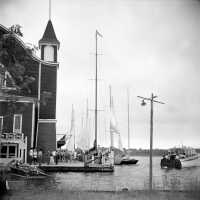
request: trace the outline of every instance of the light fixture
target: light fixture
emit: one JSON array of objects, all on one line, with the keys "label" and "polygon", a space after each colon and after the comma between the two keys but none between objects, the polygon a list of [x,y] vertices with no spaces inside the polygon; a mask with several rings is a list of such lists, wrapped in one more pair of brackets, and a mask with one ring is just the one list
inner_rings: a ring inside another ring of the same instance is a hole
[{"label": "light fixture", "polygon": [[146,101],[145,103],[144,98],[141,103],[141,106],[145,106],[146,105]]}]

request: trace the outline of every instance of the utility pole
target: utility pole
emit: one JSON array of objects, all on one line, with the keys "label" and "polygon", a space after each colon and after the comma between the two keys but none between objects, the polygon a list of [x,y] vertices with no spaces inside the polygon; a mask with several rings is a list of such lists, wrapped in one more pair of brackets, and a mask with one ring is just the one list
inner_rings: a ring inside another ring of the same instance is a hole
[{"label": "utility pole", "polygon": [[128,111],[127,115],[128,113],[128,150],[130,147],[130,107],[129,103],[130,105],[129,100],[129,89],[127,89],[127,102],[128,100],[127,104],[128,103],[127,107]]},{"label": "utility pole", "polygon": [[153,95],[155,94],[152,93],[150,98],[143,97],[141,96],[136,96],[141,99],[142,99],[142,101],[141,105],[144,106],[146,105],[145,100],[148,101],[150,101],[150,150],[149,159],[150,163],[149,168],[149,190],[152,191],[152,186],[153,172],[152,163],[153,165],[152,161],[153,149],[153,103],[156,102],[154,103],[164,104],[163,102],[155,100],[154,99],[158,97]]}]

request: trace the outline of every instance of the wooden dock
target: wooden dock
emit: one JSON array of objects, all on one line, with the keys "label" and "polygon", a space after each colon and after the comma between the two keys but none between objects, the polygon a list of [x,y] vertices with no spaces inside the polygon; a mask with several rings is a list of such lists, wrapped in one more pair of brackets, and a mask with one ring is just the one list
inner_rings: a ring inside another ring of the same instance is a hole
[{"label": "wooden dock", "polygon": [[114,168],[113,166],[105,165],[100,165],[96,164],[87,166],[87,167],[82,164],[73,163],[69,164],[64,164],[60,163],[57,165],[48,165],[44,164],[38,167],[41,169],[46,172],[88,172],[114,172]]}]

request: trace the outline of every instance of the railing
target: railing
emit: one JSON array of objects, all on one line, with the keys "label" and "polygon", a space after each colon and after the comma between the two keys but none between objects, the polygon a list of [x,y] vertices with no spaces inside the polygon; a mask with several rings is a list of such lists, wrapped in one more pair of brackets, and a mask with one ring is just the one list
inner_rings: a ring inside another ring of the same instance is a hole
[{"label": "railing", "polygon": [[1,139],[10,140],[24,140],[24,134],[22,133],[0,133],[0,137]]}]

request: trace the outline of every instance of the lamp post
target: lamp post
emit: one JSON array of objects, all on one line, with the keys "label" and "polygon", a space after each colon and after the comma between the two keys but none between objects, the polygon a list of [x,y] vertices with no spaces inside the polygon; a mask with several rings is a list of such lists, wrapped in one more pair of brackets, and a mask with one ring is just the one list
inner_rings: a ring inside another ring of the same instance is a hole
[{"label": "lamp post", "polygon": [[158,97],[153,95],[155,94],[152,93],[150,98],[143,97],[141,96],[136,96],[141,99],[142,99],[142,101],[141,105],[144,106],[146,105],[145,99],[146,101],[150,101],[150,106],[151,104],[150,109],[150,150],[149,159],[150,163],[149,168],[149,190],[152,191],[152,179],[153,175],[152,164],[152,158],[153,142],[153,105],[154,101],[155,103],[164,104],[164,103],[159,101],[153,100]]}]

